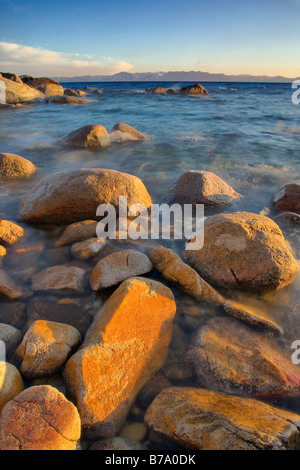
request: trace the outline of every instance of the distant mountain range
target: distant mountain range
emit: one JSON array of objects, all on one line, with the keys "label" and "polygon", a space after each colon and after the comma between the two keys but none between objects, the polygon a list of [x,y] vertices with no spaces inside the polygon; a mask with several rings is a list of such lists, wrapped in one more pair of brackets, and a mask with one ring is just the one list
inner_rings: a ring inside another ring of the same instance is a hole
[{"label": "distant mountain range", "polygon": [[295,78],[293,79],[280,76],[271,77],[267,76],[239,75],[214,74],[200,71],[178,72],[174,71],[174,72],[139,73],[120,72],[113,75],[99,75],[91,76],[91,75],[71,77],[52,77],[59,82],[130,82],[134,82],[143,81],[148,82],[152,81],[157,82],[219,82],[259,82],[290,83],[300,78]]}]

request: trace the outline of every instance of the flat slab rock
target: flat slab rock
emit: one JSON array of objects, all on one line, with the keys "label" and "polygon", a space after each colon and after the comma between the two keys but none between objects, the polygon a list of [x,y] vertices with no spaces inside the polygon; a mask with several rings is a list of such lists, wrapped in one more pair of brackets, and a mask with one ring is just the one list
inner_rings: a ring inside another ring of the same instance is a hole
[{"label": "flat slab rock", "polygon": [[275,338],[262,334],[233,318],[218,317],[209,321],[197,334],[189,351],[188,356],[194,365],[200,383],[211,389],[235,395],[251,396],[264,399],[300,398],[300,369],[292,363],[291,356],[279,347]]},{"label": "flat slab rock", "polygon": [[118,434],[135,399],[140,390],[165,362],[172,333],[172,324],[176,309],[176,305],[171,291],[161,283],[143,278],[132,278],[123,282],[108,300],[94,320],[86,336],[82,348],[69,359],[64,370],[64,376],[70,393],[74,398],[81,417],[82,425],[87,435],[94,438],[103,437],[112,437]]},{"label": "flat slab rock", "polygon": [[153,267],[151,262],[148,257],[144,254],[135,250],[129,249],[127,250],[117,251],[100,260],[95,267],[90,278],[90,285],[94,291],[99,291],[101,290],[117,284],[131,277],[145,274],[151,271]]},{"label": "flat slab rock", "polygon": [[162,391],[155,399],[146,413],[145,421],[149,428],[184,447],[195,450],[294,450],[300,440],[300,416],[270,406],[257,400],[234,397],[200,389],[182,388],[173,387]]},{"label": "flat slab rock", "polygon": [[44,385],[40,386],[30,387],[6,404],[2,411],[0,419],[0,450],[75,450],[81,434],[80,418],[77,410],[73,404],[65,398],[63,394],[53,387]]},{"label": "flat slab rock", "polygon": [[188,262],[192,264],[199,274],[212,285],[225,288],[257,291],[274,289],[282,287],[292,282],[298,271],[298,265],[292,254],[287,247],[282,232],[276,223],[267,217],[260,215],[244,212],[237,212],[230,214],[222,214],[209,217],[204,223],[204,247],[199,250],[185,250],[183,255]]},{"label": "flat slab rock", "polygon": [[71,291],[79,292],[83,292],[86,286],[86,271],[80,268],[67,266],[61,265],[63,266],[55,266],[47,269],[33,276],[32,281],[32,286],[34,291],[53,291],[65,293]]},{"label": "flat slab rock", "polygon": [[283,331],[281,327],[272,320],[264,315],[263,313],[255,311],[248,307],[239,303],[228,300],[224,302],[224,309],[228,314],[241,320],[251,325],[282,335]]}]

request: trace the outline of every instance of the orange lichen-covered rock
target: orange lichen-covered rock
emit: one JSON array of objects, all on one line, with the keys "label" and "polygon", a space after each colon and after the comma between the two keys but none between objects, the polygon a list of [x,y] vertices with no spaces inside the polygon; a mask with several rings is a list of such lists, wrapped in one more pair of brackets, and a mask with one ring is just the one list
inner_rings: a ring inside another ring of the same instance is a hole
[{"label": "orange lichen-covered rock", "polygon": [[200,389],[178,388],[173,387],[162,391],[151,405],[146,414],[145,421],[149,428],[176,442],[180,445],[189,449],[202,450],[288,450],[295,449],[300,439],[300,416],[270,406],[257,400],[234,397]]},{"label": "orange lichen-covered rock", "polygon": [[87,334],[81,350],[71,357],[66,365],[64,373],[69,390],[74,397],[81,416],[82,424],[87,434],[96,437],[109,437],[117,435],[135,398],[140,390],[154,374],[164,364],[172,334],[172,324],[176,309],[176,305],[171,291],[161,283],[143,278],[132,278],[123,282],[106,303],[95,319]]},{"label": "orange lichen-covered rock", "polygon": [[300,369],[292,363],[291,356],[278,346],[276,339],[262,334],[233,318],[218,317],[209,321],[197,334],[190,349],[188,356],[194,364],[197,375],[202,384],[209,388],[235,395],[246,395],[264,399],[285,398],[300,398]]},{"label": "orange lichen-covered rock", "polygon": [[56,372],[65,362],[73,349],[80,342],[81,336],[78,330],[72,326],[55,322],[39,320],[32,325],[25,335],[21,344],[15,353],[22,361],[20,370],[23,376],[29,378],[33,378],[50,374]]},{"label": "orange lichen-covered rock", "polygon": [[2,411],[0,419],[0,450],[75,450],[81,433],[80,418],[77,410],[74,405],[65,398],[57,389],[50,386],[37,386],[27,389],[11,401],[5,405]]},{"label": "orange lichen-covered rock", "polygon": [[24,231],[22,227],[21,227],[16,224],[6,220],[0,220],[0,243],[6,246],[10,246],[14,244],[18,239],[24,235]]},{"label": "orange lichen-covered rock", "polygon": [[180,257],[173,251],[162,246],[159,246],[152,251],[150,255],[150,259],[155,268],[168,280],[175,283],[179,289],[197,299],[197,300],[218,305],[223,304],[224,299],[220,294],[201,278],[195,270],[182,261]]}]

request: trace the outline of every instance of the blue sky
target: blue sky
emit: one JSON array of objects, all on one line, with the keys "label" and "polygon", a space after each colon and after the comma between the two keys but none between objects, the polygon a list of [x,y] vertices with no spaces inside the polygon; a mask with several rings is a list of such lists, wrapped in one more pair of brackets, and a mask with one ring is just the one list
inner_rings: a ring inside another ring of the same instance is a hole
[{"label": "blue sky", "polygon": [[273,75],[300,76],[300,0],[180,0],[150,0],[126,0],[102,1],[90,0],[80,1],[74,0],[45,2],[40,0],[0,0],[0,70],[37,75],[64,76],[91,74],[109,74],[125,70],[132,72],[182,70],[198,70],[231,74],[247,73]]}]

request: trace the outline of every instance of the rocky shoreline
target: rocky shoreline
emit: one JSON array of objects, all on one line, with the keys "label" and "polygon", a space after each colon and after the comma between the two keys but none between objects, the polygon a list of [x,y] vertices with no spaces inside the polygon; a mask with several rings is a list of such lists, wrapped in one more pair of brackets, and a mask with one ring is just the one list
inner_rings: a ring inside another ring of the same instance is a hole
[{"label": "rocky shoreline", "polygon": [[[17,182],[37,176],[35,183],[20,203],[18,220],[0,220],[0,340],[5,342],[8,362],[0,363],[0,450],[138,450],[187,448],[193,450],[281,450],[298,448],[300,441],[300,416],[289,407],[290,400],[300,400],[300,370],[291,360],[289,337],[281,323],[261,307],[241,303],[239,293],[272,293],[291,284],[298,274],[298,260],[285,236],[290,226],[297,228],[300,214],[300,182],[290,182],[281,189],[275,188],[271,206],[278,216],[273,220],[265,215],[239,211],[239,204],[244,197],[213,172],[187,170],[176,180],[168,199],[171,204],[203,204],[209,215],[205,220],[205,239],[203,249],[178,253],[162,240],[138,244],[133,238],[110,240],[98,239],[96,209],[101,204],[109,204],[118,210],[119,196],[126,196],[128,207],[137,203],[150,210],[153,200],[141,178],[123,172],[99,168],[60,171],[39,180],[36,167],[28,160],[18,155],[2,153],[0,157],[0,179]],[[61,103],[87,104],[86,95],[101,94],[101,90],[65,90],[51,79],[20,78],[12,74],[2,74],[0,78],[6,85],[6,106],[39,99]],[[126,141],[147,141],[148,136],[125,123],[118,123],[109,132],[99,123],[76,129],[59,141],[62,146],[96,149]],[[30,241],[33,230],[48,231],[49,241]],[[207,94],[206,90],[196,85],[182,89],[181,94]],[[148,93],[173,94],[167,89],[149,89]],[[44,269],[39,269],[36,262],[43,255]]]}]

